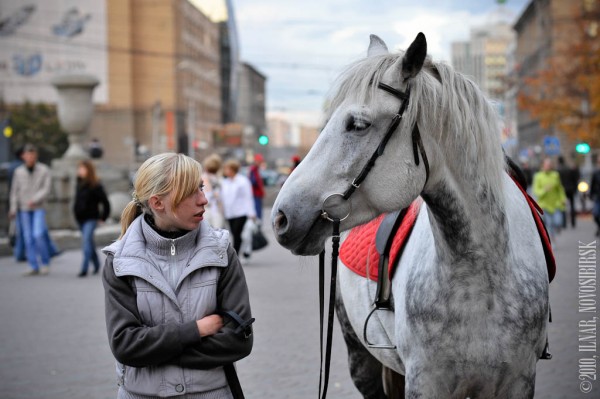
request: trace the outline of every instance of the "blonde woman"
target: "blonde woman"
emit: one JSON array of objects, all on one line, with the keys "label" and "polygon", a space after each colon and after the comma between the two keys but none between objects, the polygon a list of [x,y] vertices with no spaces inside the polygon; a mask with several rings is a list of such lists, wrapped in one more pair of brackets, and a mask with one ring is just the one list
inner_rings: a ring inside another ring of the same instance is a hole
[{"label": "blonde woman", "polygon": [[141,165],[136,176],[132,200],[123,211],[121,236],[118,241],[104,249],[107,258],[103,273],[107,328],[110,347],[116,359],[119,385],[118,399],[143,399],[162,397],[201,398],[211,399],[244,398],[232,364],[250,354],[253,342],[251,324],[254,320],[251,316],[247,285],[238,257],[230,244],[227,230],[215,230],[202,219],[207,201],[203,191],[201,164],[184,155],[168,153],[151,157]]}]

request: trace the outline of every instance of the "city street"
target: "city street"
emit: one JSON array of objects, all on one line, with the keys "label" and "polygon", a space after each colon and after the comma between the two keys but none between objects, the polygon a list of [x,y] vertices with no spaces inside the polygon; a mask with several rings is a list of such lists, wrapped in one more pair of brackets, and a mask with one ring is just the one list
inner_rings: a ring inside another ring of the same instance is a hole
[{"label": "city street", "polygon": [[[47,399],[67,399],[72,398],[107,399],[116,397],[116,383],[114,362],[107,343],[104,319],[103,291],[100,276],[77,277],[81,255],[78,250],[69,250],[54,259],[49,276],[24,277],[20,274],[26,270],[26,264],[15,262],[11,256],[0,258],[0,395],[4,399],[42,398]],[[245,268],[253,311],[256,318],[254,348],[251,355],[238,363],[238,373],[247,398],[252,399],[277,398],[313,398],[317,396],[319,369],[317,258],[301,258],[293,256],[274,241],[271,230],[267,227],[265,231],[270,242],[268,248],[255,253]],[[598,316],[597,307],[590,313],[578,313],[578,242],[589,244],[595,240],[593,222],[589,216],[580,218],[577,230],[568,229],[558,237],[555,244],[558,272],[551,286],[551,299],[553,322],[550,327],[550,349],[554,359],[539,361],[535,397],[541,399],[600,398],[600,381],[592,381],[592,391],[586,395],[580,392],[578,360],[598,355],[598,351],[578,352],[578,321]],[[334,332],[334,340],[329,398],[361,398],[350,380],[342,336],[338,327]],[[593,280],[595,288],[593,294],[597,294],[597,280]]]}]

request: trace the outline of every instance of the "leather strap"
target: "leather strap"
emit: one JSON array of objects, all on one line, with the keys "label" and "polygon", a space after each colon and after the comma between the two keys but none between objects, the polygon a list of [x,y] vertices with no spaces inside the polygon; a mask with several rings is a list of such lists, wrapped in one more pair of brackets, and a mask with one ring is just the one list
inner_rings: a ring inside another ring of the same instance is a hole
[{"label": "leather strap", "polygon": [[232,393],[234,399],[245,399],[235,368],[233,364],[229,364],[224,366],[224,370],[229,387]]},{"label": "leather strap", "polygon": [[399,125],[402,118],[402,116],[408,105],[410,91],[409,87],[406,92],[401,92],[383,83],[379,83],[378,87],[402,100],[402,103],[396,115],[392,119],[385,135],[381,142],[359,174],[353,181],[352,183],[344,193],[343,198],[347,200],[362,183],[374,165],[378,157],[382,155],[389,140]]},{"label": "leather strap", "polygon": [[249,338],[252,334],[252,330],[251,326],[255,320],[255,318],[251,318],[247,320],[243,320],[238,314],[231,310],[220,310],[216,313],[228,317],[238,324],[238,326],[234,332],[237,334],[243,332],[245,338]]},{"label": "leather strap", "polygon": [[[320,321],[320,338],[321,360],[319,383],[319,398],[325,399],[326,397],[329,379],[333,326],[333,321],[335,305],[337,266],[339,251],[340,235],[339,231],[340,219],[333,219],[332,253],[330,285],[329,305],[327,323],[325,354],[323,352],[323,335],[324,297],[325,275],[324,271],[325,267],[325,251],[322,251],[319,256],[319,273]],[[323,363],[323,357],[325,358]]]},{"label": "leather strap", "polygon": [[407,212],[408,208],[404,208],[403,210],[389,214],[384,218],[379,227],[376,234],[376,247],[379,254],[378,276],[377,287],[374,304],[377,309],[391,309],[391,281],[389,275],[389,262],[391,247],[395,236]]}]

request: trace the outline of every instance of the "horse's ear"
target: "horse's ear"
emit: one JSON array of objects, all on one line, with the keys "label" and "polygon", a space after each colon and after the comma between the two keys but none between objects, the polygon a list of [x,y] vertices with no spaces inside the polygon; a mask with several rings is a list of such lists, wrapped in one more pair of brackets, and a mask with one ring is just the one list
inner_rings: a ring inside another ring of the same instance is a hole
[{"label": "horse's ear", "polygon": [[372,34],[370,36],[370,42],[367,54],[367,57],[369,57],[387,54],[389,53],[388,49],[384,41],[376,35]]},{"label": "horse's ear", "polygon": [[427,53],[427,44],[425,36],[423,33],[419,32],[415,39],[406,51],[402,61],[402,69],[401,74],[404,80],[415,77],[419,73],[423,66]]}]

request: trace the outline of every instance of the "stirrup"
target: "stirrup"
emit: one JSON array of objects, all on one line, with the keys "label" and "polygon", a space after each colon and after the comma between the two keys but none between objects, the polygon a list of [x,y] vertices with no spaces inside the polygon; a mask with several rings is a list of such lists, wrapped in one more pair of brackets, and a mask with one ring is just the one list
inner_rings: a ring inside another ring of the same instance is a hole
[{"label": "stirrup", "polygon": [[372,315],[377,311],[389,311],[393,312],[393,309],[389,307],[385,308],[378,308],[376,305],[371,311],[367,317],[364,324],[363,333],[363,338],[365,342],[369,348],[378,349],[396,349],[396,345],[386,344],[374,344],[369,341],[367,335],[367,329],[368,323]]}]

